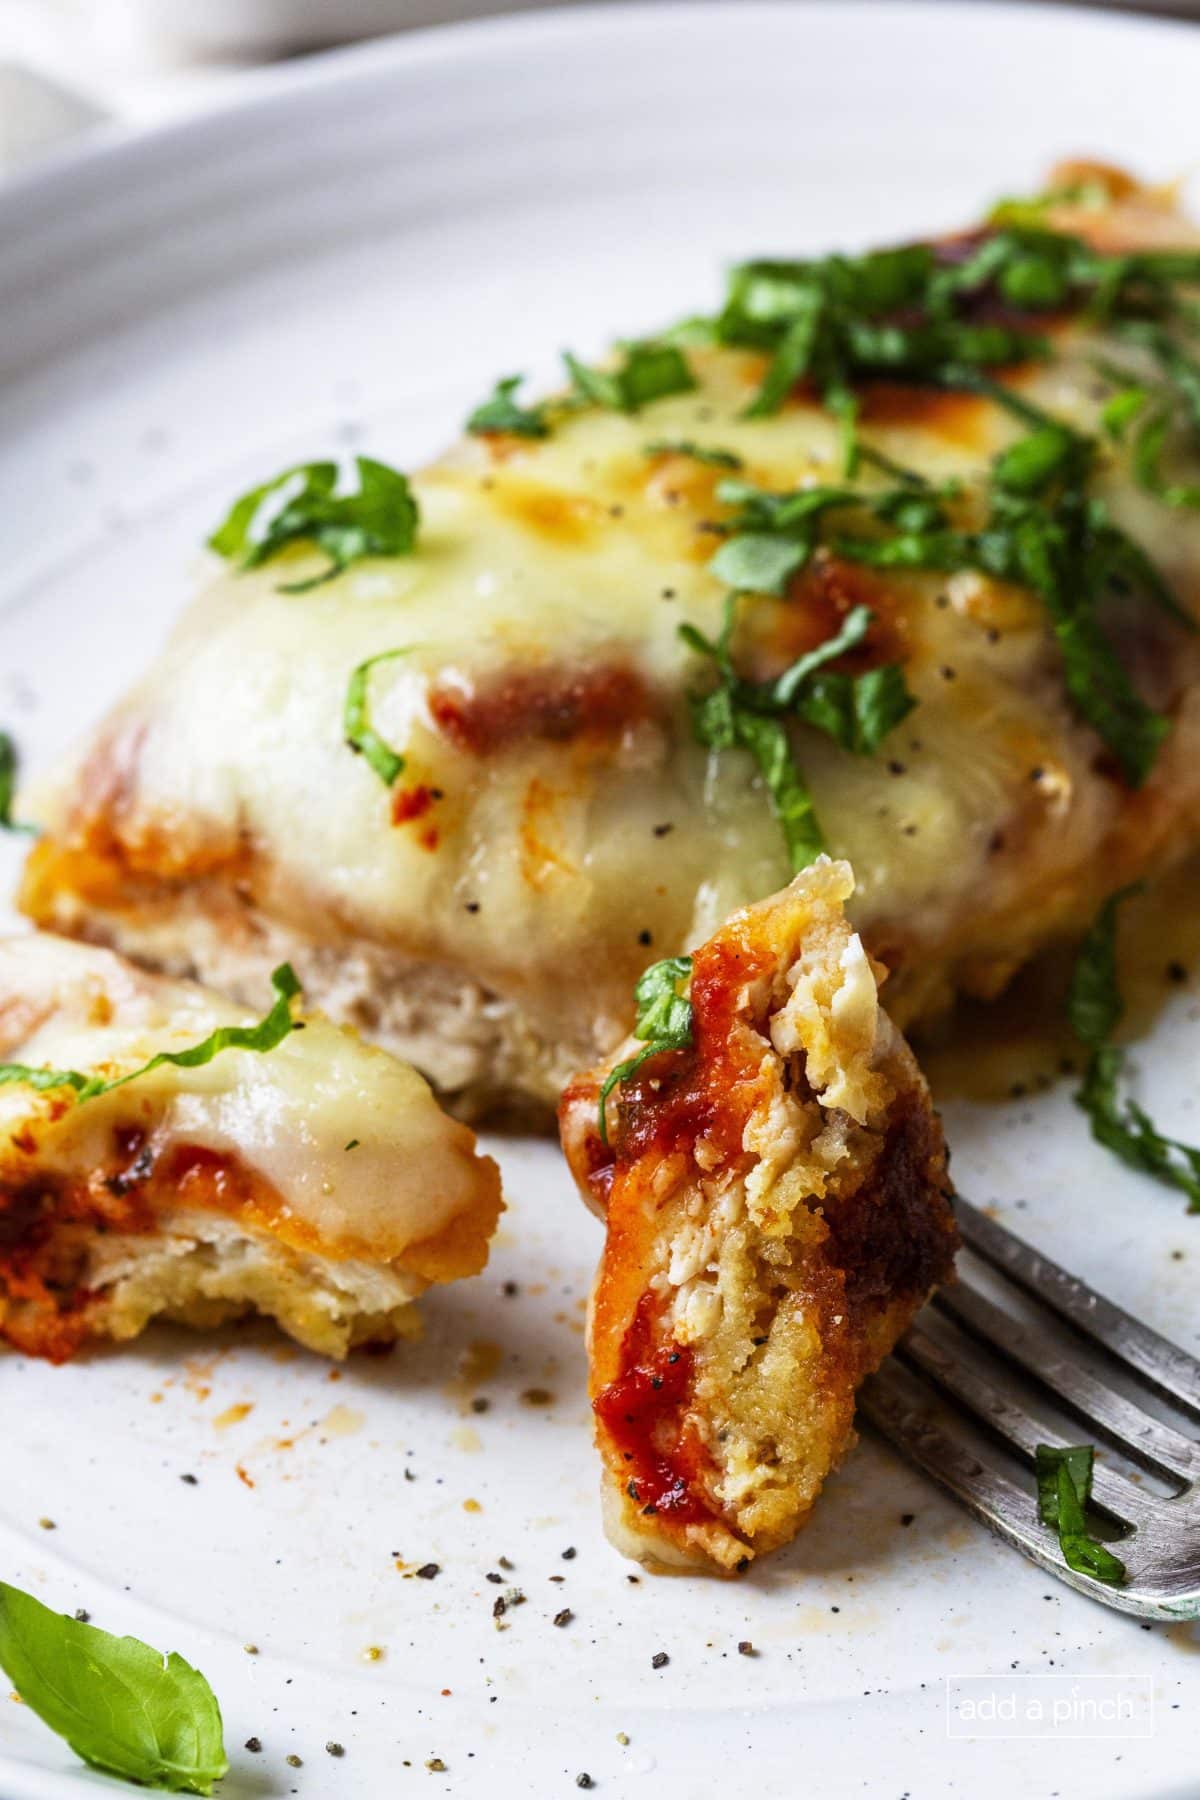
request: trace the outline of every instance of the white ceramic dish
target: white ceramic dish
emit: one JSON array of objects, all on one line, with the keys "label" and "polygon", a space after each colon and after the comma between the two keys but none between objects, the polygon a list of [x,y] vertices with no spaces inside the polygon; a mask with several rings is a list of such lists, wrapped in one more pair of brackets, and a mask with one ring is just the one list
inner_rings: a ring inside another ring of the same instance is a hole
[{"label": "white ceramic dish", "polygon": [[[1188,29],[1050,10],[821,3],[585,11],[496,22],[387,44],[285,72],[252,102],[142,139],[115,135],[0,193],[0,518],[0,713],[32,759],[46,759],[144,663],[196,575],[200,540],[232,492],[298,457],[359,443],[404,465],[433,450],[497,374],[522,367],[549,376],[559,344],[580,348],[706,302],[731,255],[897,236],[968,219],[987,195],[1031,186],[1054,155],[1090,149],[1166,175],[1194,160],[1200,37]],[[224,1703],[234,1768],[226,1796],[554,1795],[587,1770],[603,1795],[1010,1795],[1194,1795],[1195,1628],[1144,1631],[1035,1573],[869,1440],[835,1480],[803,1540],[738,1584],[631,1576],[600,1535],[584,1393],[580,1321],[598,1240],[549,1145],[501,1145],[512,1206],[488,1274],[430,1302],[425,1346],[331,1372],[263,1331],[206,1340],[170,1332],[60,1370],[0,1357],[0,1571],[52,1602],[185,1653],[209,1673]],[[1093,1149],[1064,1090],[1013,1107],[953,1106],[949,1120],[960,1184],[1127,1304],[1194,1344],[1200,1221]],[[1158,1720],[1151,1741],[948,1742],[942,1677],[1010,1672],[1153,1676]],[[18,1706],[0,1706],[2,1800],[69,1798],[105,1787]],[[1147,1050],[1163,1122],[1194,1140],[1195,1003],[1182,994]],[[496,1627],[487,1575],[504,1555],[527,1599]],[[405,1576],[396,1561],[442,1565],[436,1580]],[[4,845],[3,893],[17,865]]]}]

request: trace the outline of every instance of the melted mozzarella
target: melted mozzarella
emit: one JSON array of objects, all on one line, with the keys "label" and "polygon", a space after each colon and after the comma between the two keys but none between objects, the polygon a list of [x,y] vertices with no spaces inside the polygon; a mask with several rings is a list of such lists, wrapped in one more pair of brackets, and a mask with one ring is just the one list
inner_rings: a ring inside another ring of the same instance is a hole
[{"label": "melted mozzarella", "polygon": [[[330,1257],[392,1262],[478,1206],[497,1186],[494,1164],[475,1155],[473,1134],[441,1113],[425,1081],[415,1071],[318,1017],[310,1017],[270,1052],[226,1050],[198,1069],[163,1066],[120,1089],[79,1104],[64,1104],[64,1089],[40,1095],[23,1083],[0,1086],[0,1176],[23,1184],[33,1172],[83,1181],[113,1164],[113,1143],[133,1129],[144,1139],[154,1164],[175,1146],[196,1146],[228,1155],[273,1187],[283,1206],[275,1222],[284,1232]],[[195,1046],[219,1026],[252,1022],[243,1010],[196,986],[144,975],[111,954],[43,935],[0,942],[0,1053],[7,1062],[114,1077],[137,1069],[158,1053]]]},{"label": "melted mozzarella", "polygon": [[[567,417],[544,442],[468,442],[415,481],[423,518],[416,555],[365,564],[302,596],[278,588],[320,566],[303,551],[250,574],[223,573],[197,601],[165,654],[84,755],[25,800],[58,847],[97,842],[118,874],[101,901],[53,869],[26,901],[41,922],[76,929],[89,912],[134,953],[162,956],[162,926],[139,925],[139,911],[164,882],[211,881],[313,945],[371,944],[472,980],[511,1005],[541,1042],[610,1045],[628,1021],[630,984],[647,961],[702,940],[731,909],[779,886],[791,872],[757,772],[741,751],[709,757],[690,732],[686,692],[708,674],[678,638],[682,621],[716,634],[726,593],[709,569],[718,472],[679,455],[646,455],[650,440],[690,439],[740,454],[746,479],[775,489],[838,478],[836,429],[817,406],[794,400],[774,419],[742,416],[764,366],[757,354],[691,350],[698,387],[629,417],[592,409]],[[894,969],[888,1002],[902,1022],[942,1001],[953,984],[991,992],[1041,940],[1079,923],[1114,882],[1161,860],[1200,828],[1200,716],[1196,652],[1174,628],[1147,616],[1122,624],[1122,649],[1146,697],[1173,710],[1177,725],[1149,787],[1133,797],[1105,766],[1096,737],[1068,707],[1055,642],[1037,599],[977,574],[870,577],[850,597],[868,599],[920,705],[871,758],[856,758],[802,725],[794,740],[832,854],[852,861],[859,883],[851,914],[869,949]],[[989,458],[1021,428],[983,399],[879,387],[866,396],[862,432],[881,451],[935,479],[983,480]],[[1200,521],[1138,493],[1114,458],[1101,489],[1190,605],[1200,564]],[[1056,360],[1019,378],[1029,397],[1092,429],[1100,406],[1091,359],[1103,343],[1078,331],[1061,333]],[[745,600],[742,631],[772,667],[827,635],[839,615],[801,590],[791,601]],[[350,672],[366,658],[405,645],[409,652],[373,671],[369,698],[375,729],[407,758],[395,797],[343,742],[342,710]],[[586,701],[565,722],[553,701],[579,672],[615,672],[642,700],[589,725]],[[447,706],[473,719],[474,738],[447,725]]]}]

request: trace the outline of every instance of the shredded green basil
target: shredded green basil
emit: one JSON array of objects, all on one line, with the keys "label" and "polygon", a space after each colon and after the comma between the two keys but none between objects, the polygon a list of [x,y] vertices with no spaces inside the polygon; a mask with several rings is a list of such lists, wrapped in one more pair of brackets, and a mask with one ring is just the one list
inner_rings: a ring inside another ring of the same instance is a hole
[{"label": "shredded green basil", "polygon": [[377,665],[411,653],[411,645],[375,654],[361,663],[353,670],[346,691],[343,715],[344,740],[350,749],[363,757],[385,786],[390,788],[404,770],[405,758],[389,746],[375,730],[370,720],[369,699],[369,676]]},{"label": "shredded green basil", "polygon": [[240,497],[208,541],[211,548],[245,570],[263,565],[294,543],[311,542],[329,557],[329,566],[315,577],[280,586],[280,593],[305,593],[331,580],[360,558],[406,556],[415,548],[419,512],[405,475],[370,457],[356,457],[358,491],[338,495],[338,465],[332,461],[298,465]]},{"label": "shredded green basil", "polygon": [[166,1656],[136,1638],[114,1636],[83,1620],[53,1611],[23,1591],[0,1581],[0,1662],[20,1699],[87,1764],[124,1779],[160,1789],[207,1796],[228,1770],[219,1704],[206,1678],[175,1651]]},{"label": "shredded green basil", "polygon": [[1139,698],[1103,626],[1099,608],[1111,594],[1163,610],[1185,629],[1196,629],[1139,545],[1115,524],[1103,503],[1086,492],[1098,448],[1094,441],[1022,404],[1021,411],[1034,428],[993,460],[989,486],[989,516],[981,531],[958,529],[941,498],[926,495],[923,522],[897,512],[889,521],[877,505],[874,517],[889,526],[886,534],[833,536],[835,554],[880,568],[955,570],[973,568],[1034,590],[1045,606],[1060,651],[1066,688],[1074,707],[1110,749],[1131,787],[1142,786],[1155,762],[1170,722]]},{"label": "shredded green basil", "polygon": [[1200,1212],[1200,1150],[1162,1134],[1140,1105],[1120,1091],[1126,1058],[1125,1051],[1110,1041],[1124,1014],[1124,1004],[1119,985],[1116,951],[1117,916],[1121,905],[1140,889],[1135,885],[1115,892],[1105,901],[1078,952],[1068,992],[1068,1018],[1075,1036],[1091,1052],[1083,1081],[1075,1101],[1089,1117],[1093,1137],[1125,1164],[1187,1195],[1190,1212]]},{"label": "shredded green basil", "polygon": [[960,271],[941,269],[929,246],[917,245],[857,257],[834,256],[807,262],[757,261],[733,269],[723,309],[715,324],[721,342],[770,349],[773,355],[760,389],[747,409],[747,417],[760,418],[776,413],[799,381],[810,381],[843,425],[843,462],[848,474],[854,470],[854,381],[870,375],[928,379],[949,364],[997,367],[1045,354],[1046,346],[1036,333],[951,317],[953,296],[969,290]]},{"label": "shredded green basil", "polygon": [[741,678],[733,663],[731,646],[736,623],[738,595],[730,595],[726,603],[722,631],[716,640],[707,639],[694,625],[680,625],[679,635],[689,648],[715,665],[717,686],[689,695],[693,729],[697,741],[716,753],[738,747],[748,752],[756,763],[783,835],[794,873],[807,866],[826,846],[810,792],[795,759],[785,721],[790,717],[821,730],[849,753],[868,756],[915,705],[899,665],[886,665],[855,677],[827,666],[863,642],[874,618],[867,606],[855,607],[846,617],[838,633],[799,658],[772,681],[757,683]]},{"label": "shredded green basil", "polygon": [[598,1105],[599,1132],[603,1143],[608,1144],[607,1101],[614,1087],[629,1080],[648,1059],[664,1052],[690,1047],[693,1040],[693,1012],[691,1000],[678,994],[679,984],[691,978],[692,957],[684,956],[659,961],[645,970],[635,986],[636,1016],[633,1036],[645,1040],[643,1050],[613,1067],[601,1088]]},{"label": "shredded green basil", "polygon": [[1126,1580],[1126,1565],[1089,1531],[1085,1512],[1091,1496],[1095,1450],[1092,1445],[1059,1447],[1040,1443],[1035,1450],[1039,1518],[1042,1523],[1055,1529],[1066,1566],[1108,1585],[1119,1585]]},{"label": "shredded green basil", "polygon": [[705,465],[732,471],[741,470],[744,460],[735,453],[725,449],[700,445],[689,439],[675,440],[658,440],[647,443],[644,447],[644,453],[649,456],[669,454],[686,457]]},{"label": "shredded green basil", "polygon": [[525,379],[519,375],[499,379],[490,397],[473,410],[467,421],[466,430],[476,435],[506,433],[531,439],[543,439],[549,435],[548,408],[545,403],[529,408],[520,406],[514,397]]},{"label": "shredded green basil", "polygon": [[1111,202],[1110,190],[1102,179],[1084,179],[1045,190],[1033,196],[1004,197],[994,205],[989,215],[989,223],[997,225],[1029,225],[1043,228],[1046,213],[1062,205],[1103,211]]},{"label": "shredded green basil", "polygon": [[[898,486],[881,490],[822,484],[781,492],[763,489],[743,481],[730,480],[718,483],[715,499],[735,510],[720,526],[727,536],[708,564],[711,572],[734,590],[782,596],[789,580],[810,562],[832,515],[856,509],[869,519],[896,532],[919,533],[944,524],[941,502],[958,494],[957,483],[934,488],[904,470]],[[862,446],[859,460],[885,461],[877,453]]]},{"label": "shredded green basil", "polygon": [[277,967],[270,978],[277,999],[265,1018],[256,1027],[230,1026],[217,1028],[199,1044],[180,1052],[160,1052],[141,1067],[114,1080],[73,1071],[14,1064],[0,1064],[0,1084],[22,1084],[41,1091],[72,1090],[78,1105],[124,1086],[163,1066],[194,1068],[209,1064],[218,1054],[231,1049],[263,1053],[273,1050],[297,1027],[292,1004],[302,991],[290,963]]},{"label": "shredded green basil", "polygon": [[1146,321],[1126,321],[1118,328],[1122,339],[1142,350],[1157,367],[1158,380],[1104,358],[1096,360],[1098,372],[1119,390],[1107,401],[1102,413],[1102,426],[1116,442],[1129,442],[1131,470],[1141,487],[1172,508],[1200,509],[1200,483],[1173,479],[1163,469],[1168,449],[1181,448],[1190,453],[1194,462],[1200,452],[1200,365],[1164,324]]},{"label": "shredded green basil", "polygon": [[35,834],[35,827],[15,820],[13,814],[19,759],[14,741],[6,732],[0,730],[0,831]]},{"label": "shredded green basil", "polygon": [[676,345],[660,342],[639,342],[624,346],[624,360],[614,370],[588,367],[569,352],[564,352],[564,361],[576,395],[584,402],[623,413],[634,413],[655,400],[694,389],[696,383],[683,351]]}]

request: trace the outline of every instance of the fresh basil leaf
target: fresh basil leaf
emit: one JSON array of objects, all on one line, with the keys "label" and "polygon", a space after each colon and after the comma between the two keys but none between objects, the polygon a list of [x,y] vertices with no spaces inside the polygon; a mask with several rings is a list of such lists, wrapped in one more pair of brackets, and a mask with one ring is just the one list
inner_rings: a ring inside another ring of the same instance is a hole
[{"label": "fresh basil leaf", "polygon": [[613,370],[599,369],[582,364],[572,353],[564,352],[564,361],[576,392],[585,401],[615,411],[633,413],[655,400],[694,389],[696,382],[684,354],[675,344],[640,342],[626,346],[623,363]]},{"label": "fresh basil leaf", "polygon": [[1065,474],[1071,457],[1077,453],[1080,440],[1072,431],[1056,424],[1047,424],[1018,440],[997,456],[993,464],[992,479],[996,486],[1014,494],[1033,495],[1042,493],[1048,485]]},{"label": "fresh basil leaf", "polygon": [[931,486],[926,477],[919,472],[899,463],[875,447],[860,440],[857,449],[859,463],[875,467],[900,485],[914,489],[924,489]]},{"label": "fresh basil leaf", "polygon": [[1104,1043],[1115,1031],[1124,1013],[1124,1005],[1120,990],[1116,957],[1117,916],[1121,906],[1141,889],[1141,884],[1132,884],[1109,894],[1080,946],[1072,971],[1067,1000],[1067,1015],[1072,1031],[1081,1043],[1093,1049]]},{"label": "fresh basil leaf", "polygon": [[773,684],[772,703],[786,711],[793,703],[801,687],[829,663],[861,644],[869,631],[874,616],[868,606],[858,605],[847,614],[838,633],[799,657]]},{"label": "fresh basil leaf", "polygon": [[73,1091],[78,1105],[122,1087],[166,1065],[189,1069],[206,1065],[227,1049],[266,1053],[277,1047],[295,1028],[292,1003],[301,993],[300,985],[290,964],[277,966],[270,979],[277,999],[265,1018],[255,1027],[229,1026],[217,1028],[199,1044],[179,1052],[160,1052],[138,1069],[112,1080],[75,1071],[37,1068],[19,1064],[0,1064],[0,1084],[24,1084],[39,1091],[62,1089]]},{"label": "fresh basil leaf", "polygon": [[1101,412],[1101,423],[1106,433],[1117,441],[1122,438],[1128,426],[1143,410],[1149,397],[1147,388],[1136,385],[1130,385],[1123,388],[1107,401]]},{"label": "fresh basil leaf", "polygon": [[1200,1149],[1163,1135],[1139,1104],[1119,1092],[1125,1062],[1125,1051],[1109,1042],[1124,1012],[1116,962],[1116,922],[1120,905],[1138,889],[1136,885],[1116,891],[1104,902],[1077,955],[1068,992],[1067,1013],[1073,1032],[1091,1052],[1083,1083],[1074,1098],[1089,1118],[1093,1137],[1127,1165],[1187,1194],[1190,1211],[1200,1211]]},{"label": "fresh basil leaf", "polygon": [[343,733],[346,744],[352,751],[362,756],[386,787],[392,787],[405,767],[405,758],[389,746],[375,730],[370,719],[369,696],[369,680],[371,672],[376,666],[411,653],[411,645],[379,653],[363,661],[353,670],[347,687],[343,712]]},{"label": "fresh basil leaf", "polygon": [[911,326],[854,322],[849,331],[851,359],[860,373],[926,379],[953,368],[1003,367],[1048,357],[1051,348],[1045,339],[1004,326],[947,320]]},{"label": "fresh basil leaf", "polygon": [[1044,602],[1063,660],[1064,682],[1076,711],[1091,725],[1112,752],[1130,786],[1139,787],[1149,775],[1170,723],[1140,699],[1098,616],[1097,606],[1109,591],[1126,591],[1163,609],[1188,629],[1196,629],[1139,546],[1113,524],[1099,502],[1087,499],[1086,485],[1096,453],[1092,441],[1036,413],[1032,431],[1000,454],[992,466],[990,518],[981,531],[966,534],[940,522],[937,507],[922,519],[918,497],[902,496],[902,503],[875,501],[876,521],[901,525],[891,536],[836,535],[831,545],[838,556],[879,568],[956,570],[970,568],[1031,588]]},{"label": "fresh basil leaf", "polygon": [[707,693],[693,692],[689,697],[694,735],[698,743],[718,753],[738,747],[748,752],[757,764],[773,811],[781,827],[793,872],[807,866],[825,846],[808,788],[793,758],[785,726],[771,713],[779,711],[770,683],[760,687],[741,681],[733,667],[730,648],[736,617],[737,594],[726,601],[722,632],[715,643],[687,623],[679,627],[679,635],[689,647],[714,661],[720,677],[717,687]]},{"label": "fresh basil leaf", "polygon": [[1095,1448],[1091,1445],[1061,1446],[1038,1444],[1035,1449],[1035,1467],[1037,1483],[1039,1516],[1042,1523],[1057,1527],[1059,1520],[1058,1474],[1061,1467],[1066,1465],[1080,1505],[1087,1507],[1091,1497]]},{"label": "fresh basil leaf", "polygon": [[[1072,1570],[1089,1575],[1106,1585],[1121,1585],[1126,1581],[1127,1572],[1125,1564],[1102,1543],[1086,1532],[1060,1534],[1060,1546],[1065,1561]],[[1059,1472],[1060,1491],[1070,1482],[1065,1469]]]},{"label": "fresh basil leaf", "polygon": [[610,1072],[600,1090],[598,1120],[601,1139],[607,1145],[607,1101],[614,1088],[630,1079],[648,1059],[666,1051],[691,1047],[694,1018],[691,1001],[678,993],[679,984],[691,977],[692,957],[685,956],[662,960],[652,965],[643,972],[635,987],[636,1013],[634,1036],[646,1041],[643,1049],[615,1066]]},{"label": "fresh basil leaf", "polygon": [[794,759],[786,729],[781,720],[744,711],[737,715],[737,742],[754,757],[783,837],[793,873],[808,867],[827,846],[817,818],[812,795]]},{"label": "fresh basil leaf", "polygon": [[1060,1547],[1067,1566],[1109,1585],[1119,1585],[1126,1580],[1126,1565],[1093,1536],[1088,1528],[1085,1509],[1091,1493],[1094,1450],[1092,1446],[1057,1447],[1039,1443],[1035,1450],[1039,1516],[1043,1523],[1057,1529]]},{"label": "fresh basil leaf", "polygon": [[1067,298],[1068,284],[1066,271],[1052,258],[1035,254],[1029,254],[1012,260],[1000,275],[999,284],[1003,297],[1014,306],[1034,310],[1060,306]]},{"label": "fresh basil leaf", "polygon": [[1063,659],[1066,688],[1078,712],[1093,728],[1115,756],[1127,781],[1134,789],[1143,785],[1154,765],[1163,741],[1170,731],[1170,720],[1145,704],[1134,691],[1121,660],[1093,614],[1085,611],[1054,617],[1054,631]]},{"label": "fresh basil leaf", "polygon": [[940,570],[951,573],[974,565],[974,546],[972,540],[964,534],[948,530],[906,531],[890,538],[866,538],[847,534],[834,537],[831,548],[838,557],[880,568]]},{"label": "fresh basil leaf", "polygon": [[750,592],[782,596],[789,579],[808,563],[813,546],[808,540],[754,532],[743,532],[729,538],[721,546],[707,564],[710,572],[726,585],[740,592]]},{"label": "fresh basil leaf", "polygon": [[515,396],[525,377],[520,375],[498,379],[491,396],[474,409],[467,420],[466,429],[475,436],[503,433],[534,439],[546,438],[550,431],[545,404],[526,409],[517,403]]},{"label": "fresh basil leaf", "polygon": [[873,620],[870,609],[861,605],[848,614],[836,635],[800,657],[773,682],[751,683],[738,676],[732,662],[731,645],[737,594],[727,601],[722,632],[714,643],[688,623],[678,629],[687,646],[714,662],[720,679],[714,689],[689,695],[695,740],[715,752],[741,747],[754,758],[782,832],[794,873],[807,866],[826,846],[810,792],[793,754],[784,718],[789,714],[824,732],[853,754],[871,754],[882,739],[915,705],[898,665],[890,665],[856,676],[829,670],[828,665],[863,642]]},{"label": "fresh basil leaf", "polygon": [[174,1651],[167,1657],[134,1637],[118,1637],[82,1621],[52,1611],[27,1593],[0,1581],[0,1662],[20,1699],[87,1764],[120,1777],[164,1790],[208,1796],[228,1769],[219,1704],[205,1677]]},{"label": "fresh basil leaf", "polygon": [[18,757],[15,744],[7,733],[0,729],[0,831],[25,834],[36,834],[36,827],[17,821],[13,816],[18,765]]},{"label": "fresh basil leaf", "polygon": [[744,416],[752,420],[776,414],[799,381],[808,374],[815,358],[824,315],[822,295],[815,292],[805,296],[778,345],[759,390],[744,411]]},{"label": "fresh basil leaf", "polygon": [[1077,207],[1092,210],[1106,210],[1111,204],[1110,190],[1103,181],[1086,179],[1028,197],[1009,197],[996,202],[989,215],[989,223],[997,225],[1025,225],[1042,226],[1047,211],[1064,206]]},{"label": "fresh basil leaf", "polygon": [[690,1000],[678,996],[678,984],[690,978],[693,969],[690,955],[662,960],[649,966],[640,977],[635,987],[636,1016],[635,1035],[643,1039],[683,1038],[689,1041],[692,1028],[692,1009]]},{"label": "fresh basil leaf", "polygon": [[209,540],[210,547],[245,570],[263,565],[294,543],[310,542],[329,556],[329,567],[313,578],[279,587],[281,593],[305,593],[333,578],[357,559],[406,555],[414,550],[419,514],[405,475],[372,458],[356,457],[358,492],[337,494],[338,466],[332,462],[298,465],[241,497]]},{"label": "fresh basil leaf", "polygon": [[[1075,711],[1099,733],[1131,787],[1145,782],[1170,724],[1138,695],[1105,628],[1100,606],[1113,594],[1160,607],[1189,629],[1196,629],[1143,549],[1115,525],[1088,490],[1097,460],[1097,443],[1002,383],[992,371],[1051,352],[1047,341],[1023,324],[995,324],[977,316],[985,292],[1031,315],[1051,308],[1096,314],[1155,359],[1177,399],[1169,408],[1147,406],[1137,380],[1107,412],[1104,429],[1117,434],[1134,426],[1133,465],[1140,483],[1172,506],[1200,505],[1200,486],[1173,480],[1163,469],[1164,453],[1180,420],[1200,447],[1200,364],[1179,341],[1176,328],[1191,318],[1181,285],[1200,281],[1200,252],[1172,250],[1107,256],[1071,234],[1047,230],[1036,208],[1008,220],[960,256],[913,245],[881,256],[800,262],[758,261],[734,269],[716,329],[720,341],[767,350],[772,360],[747,413],[756,418],[775,412],[800,381],[808,382],[841,424],[843,464],[849,474],[865,463],[895,474],[898,486],[887,493],[768,495],[741,484],[723,483],[717,497],[740,508],[710,566],[736,590],[780,595],[819,545],[826,511],[858,507],[869,530],[841,530],[826,538],[835,554],[883,569],[977,570],[1031,588],[1044,601],[1062,658],[1065,685]],[[856,382],[877,374],[986,396],[1028,428],[995,459],[988,484],[989,513],[982,530],[958,530],[945,490],[930,492],[858,440]],[[861,725],[845,677],[804,688],[806,711],[843,744],[871,740],[875,728]],[[864,691],[882,723],[903,704],[895,676]],[[748,700],[735,693],[724,707],[734,718]],[[703,712],[713,726],[715,702]]]},{"label": "fresh basil leaf", "polygon": [[1134,435],[1131,460],[1133,472],[1141,487],[1173,508],[1200,509],[1200,485],[1171,481],[1163,474],[1162,465],[1168,433],[1173,422],[1169,407],[1162,407],[1143,418]]},{"label": "fresh basil leaf", "polygon": [[728,450],[700,445],[689,439],[675,440],[657,440],[644,445],[644,452],[648,457],[668,454],[686,457],[705,465],[732,471],[740,470],[743,466],[743,458]]},{"label": "fresh basil leaf", "polygon": [[737,509],[725,527],[731,534],[710,560],[709,571],[736,591],[782,595],[790,578],[806,565],[817,544],[821,518],[829,511],[866,504],[868,498],[852,488],[821,485],[781,492],[762,489],[744,481],[724,480],[716,488],[716,500]]},{"label": "fresh basil leaf", "polygon": [[800,718],[826,732],[843,749],[855,755],[872,755],[882,741],[913,709],[917,702],[907,688],[902,667],[890,663],[854,677],[839,673],[821,675],[799,696],[795,709]]},{"label": "fresh basil leaf", "polygon": [[1089,1116],[1093,1137],[1128,1166],[1186,1194],[1190,1212],[1200,1211],[1200,1149],[1163,1135],[1136,1101],[1119,1095],[1119,1081],[1125,1066],[1125,1052],[1110,1044],[1093,1050],[1083,1084],[1076,1096],[1077,1103]]},{"label": "fresh basil leaf", "polygon": [[716,321],[709,315],[692,315],[680,320],[658,334],[655,341],[684,348],[697,347],[712,347],[720,341]]}]

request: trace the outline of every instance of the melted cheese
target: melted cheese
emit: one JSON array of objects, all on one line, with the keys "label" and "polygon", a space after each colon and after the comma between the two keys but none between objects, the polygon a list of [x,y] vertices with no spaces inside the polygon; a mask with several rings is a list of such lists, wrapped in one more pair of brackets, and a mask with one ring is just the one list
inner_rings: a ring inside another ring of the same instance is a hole
[{"label": "melted cheese", "polygon": [[[564,420],[544,442],[470,441],[415,480],[423,518],[416,555],[361,565],[304,596],[278,590],[321,565],[302,550],[251,574],[221,574],[184,619],[169,649],[82,756],[23,801],[52,834],[25,898],[41,923],[100,929],[149,959],[187,961],[153,906],[197,883],[314,945],[369,945],[473,981],[514,1008],[535,1039],[582,1055],[610,1045],[629,1021],[631,983],[646,961],[702,940],[726,914],[789,878],[781,837],[752,764],[741,751],[711,757],[692,739],[685,694],[706,673],[678,639],[681,622],[717,632],[725,590],[709,571],[717,471],[676,455],[646,456],[648,441],[686,438],[739,453],[747,480],[775,489],[837,478],[836,428],[818,406],[794,399],[773,419],[742,416],[765,365],[757,353],[689,351],[699,386],[628,417],[590,408]],[[860,884],[851,911],[870,951],[894,969],[888,1000],[902,1022],[942,1002],[953,985],[993,992],[1039,942],[1086,919],[1102,892],[1183,847],[1200,830],[1200,660],[1179,631],[1146,613],[1119,623],[1121,650],[1143,695],[1173,713],[1176,726],[1148,788],[1133,796],[1106,768],[1097,739],[1067,706],[1058,653],[1037,599],[977,574],[877,577],[829,566],[788,600],[743,603],[745,641],[767,670],[826,636],[854,599],[867,599],[919,705],[872,758],[855,758],[803,725],[794,739],[832,853],[852,861]],[[889,456],[932,477],[982,481],[989,458],[1021,429],[990,402],[879,384],[865,391],[863,435]],[[1114,457],[1098,486],[1190,606],[1196,598],[1200,520],[1140,494]],[[1055,360],[1015,378],[1031,399],[1092,430],[1102,401],[1090,361],[1104,343],[1077,327],[1060,331]],[[394,796],[343,743],[342,710],[350,672],[366,658],[405,645],[409,653],[372,672],[374,726],[408,761]],[[103,882],[69,854],[87,848],[109,872]]]},{"label": "melted cheese", "polygon": [[[0,1086],[0,1188],[24,1189],[34,1177],[85,1184],[114,1165],[114,1144],[135,1131],[153,1167],[181,1145],[231,1157],[271,1191],[271,1205],[257,1208],[254,1223],[324,1257],[423,1266],[422,1247],[464,1221],[464,1264],[481,1267],[499,1203],[495,1164],[476,1155],[471,1131],[442,1115],[426,1083],[415,1071],[315,1015],[268,1053],[226,1050],[201,1068],[162,1067],[117,1090],[74,1105],[62,1089],[40,1094],[23,1083]],[[198,987],[142,974],[109,953],[38,935],[0,943],[0,1056],[5,1061],[114,1077],[137,1069],[160,1051],[178,1051],[199,1043],[219,1026],[248,1023],[245,1011]]]}]

